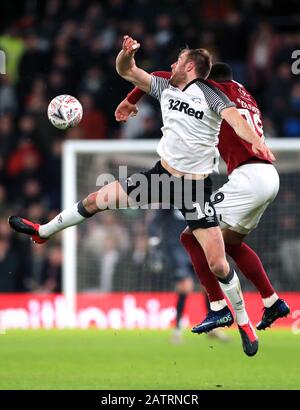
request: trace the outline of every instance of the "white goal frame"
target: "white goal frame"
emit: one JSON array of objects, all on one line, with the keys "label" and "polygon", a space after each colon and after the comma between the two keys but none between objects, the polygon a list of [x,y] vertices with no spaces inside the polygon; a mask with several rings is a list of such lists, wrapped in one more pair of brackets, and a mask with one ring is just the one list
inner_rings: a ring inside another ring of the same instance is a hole
[{"label": "white goal frame", "polygon": [[[70,141],[64,141],[63,152],[63,193],[63,209],[71,206],[78,200],[76,191],[77,169],[77,154],[82,153],[94,153],[99,152],[100,154],[123,153],[156,153],[156,148],[158,144],[158,140],[120,140],[100,141],[82,140]],[[66,303],[67,311],[67,322],[69,327],[76,327],[76,305],[77,283],[77,260],[76,256],[77,248],[77,227],[72,227],[63,231],[63,269],[62,288]],[[274,152],[295,151],[300,151],[300,138],[278,138],[267,140],[267,144]]]}]

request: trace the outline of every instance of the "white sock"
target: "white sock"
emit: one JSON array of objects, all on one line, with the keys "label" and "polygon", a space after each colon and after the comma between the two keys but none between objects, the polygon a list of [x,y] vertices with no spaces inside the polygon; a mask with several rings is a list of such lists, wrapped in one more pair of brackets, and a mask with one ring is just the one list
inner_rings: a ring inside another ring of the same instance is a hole
[{"label": "white sock", "polygon": [[48,238],[54,234],[67,228],[71,226],[78,225],[88,218],[81,215],[78,211],[78,203],[77,203],[68,208],[64,210],[48,223],[40,226],[39,229],[39,235],[43,238]]},{"label": "white sock", "polygon": [[236,320],[238,325],[243,325],[249,322],[249,318],[246,311],[243,297],[242,293],[239,279],[235,271],[233,271],[233,276],[231,280],[227,283],[220,282],[221,287],[224,292],[227,296],[231,303],[236,315]]},{"label": "white sock", "polygon": [[223,299],[221,300],[210,302],[210,309],[214,311],[218,311],[222,309],[226,306],[227,306],[227,304],[225,300],[226,299]]},{"label": "white sock", "polygon": [[277,294],[275,293],[274,293],[269,297],[261,299],[263,300],[263,303],[266,308],[267,308],[271,307],[279,298]]}]

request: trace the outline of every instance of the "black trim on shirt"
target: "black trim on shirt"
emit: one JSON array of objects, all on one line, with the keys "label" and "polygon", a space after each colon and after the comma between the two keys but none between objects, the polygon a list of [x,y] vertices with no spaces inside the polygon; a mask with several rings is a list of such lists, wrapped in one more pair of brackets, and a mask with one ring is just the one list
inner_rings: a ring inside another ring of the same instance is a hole
[{"label": "black trim on shirt", "polygon": [[183,93],[189,86],[190,86],[194,83],[198,81],[199,81],[203,80],[199,77],[200,78],[196,78],[187,84],[182,90]]}]

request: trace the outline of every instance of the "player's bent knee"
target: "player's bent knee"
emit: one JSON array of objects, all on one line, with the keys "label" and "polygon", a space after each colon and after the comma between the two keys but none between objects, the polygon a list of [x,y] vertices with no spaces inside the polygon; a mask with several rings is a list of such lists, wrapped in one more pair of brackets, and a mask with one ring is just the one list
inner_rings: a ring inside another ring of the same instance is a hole
[{"label": "player's bent knee", "polygon": [[223,278],[227,276],[229,271],[229,266],[226,260],[225,259],[209,258],[208,259],[208,263],[211,271],[218,277]]}]

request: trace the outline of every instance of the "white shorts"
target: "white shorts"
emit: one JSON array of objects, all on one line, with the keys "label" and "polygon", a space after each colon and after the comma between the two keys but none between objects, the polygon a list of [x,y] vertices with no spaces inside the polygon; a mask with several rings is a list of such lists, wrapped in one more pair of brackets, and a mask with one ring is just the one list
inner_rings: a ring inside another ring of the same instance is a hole
[{"label": "white shorts", "polygon": [[245,235],[251,232],[258,224],[264,212],[268,206],[275,198],[279,189],[279,176],[274,166],[270,164],[260,163],[252,163],[243,165],[234,170],[229,176],[229,180],[220,189],[213,193],[211,198],[219,218],[221,228],[228,228],[232,230]]}]

